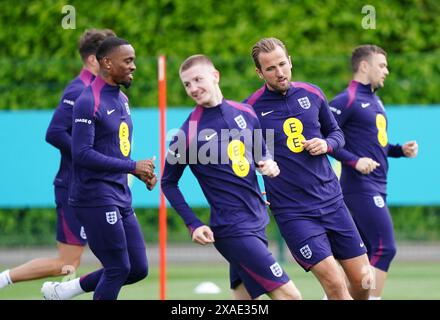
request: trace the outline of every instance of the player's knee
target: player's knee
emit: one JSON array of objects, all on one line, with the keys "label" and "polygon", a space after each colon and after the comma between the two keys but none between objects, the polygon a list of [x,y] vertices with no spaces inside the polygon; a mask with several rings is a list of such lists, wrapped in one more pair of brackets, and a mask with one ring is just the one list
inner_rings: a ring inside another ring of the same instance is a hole
[{"label": "player's knee", "polygon": [[119,279],[123,282],[127,279],[130,273],[131,267],[129,263],[128,264],[124,264],[116,265],[104,268],[104,272],[107,278],[110,279]]},{"label": "player's knee", "polygon": [[302,297],[300,292],[296,287],[292,281],[291,280],[282,286],[284,299],[289,300],[302,300]]},{"label": "player's knee", "polygon": [[148,264],[139,264],[135,265],[132,265],[130,272],[127,278],[126,284],[129,284],[137,282],[147,277],[148,273]]},{"label": "player's knee", "polygon": [[330,269],[324,272],[320,272],[318,276],[319,281],[325,285],[326,286],[336,288],[343,288],[345,284],[345,282],[344,278],[339,269],[340,268],[338,268],[334,270]]},{"label": "player's knee", "polygon": [[371,272],[367,272],[365,273],[364,273],[360,276],[356,276],[350,279],[349,282],[349,290],[350,294],[354,300],[368,300],[369,295],[372,287],[374,283],[374,274]]},{"label": "player's knee", "polygon": [[373,278],[373,270],[372,270],[370,265],[368,264],[369,265],[365,265],[360,268],[351,271],[351,272],[347,273],[347,276],[350,287],[357,288],[355,289],[362,288],[367,289],[371,283]]},{"label": "player's knee", "polygon": [[[373,272],[367,272],[369,271],[365,272],[350,278],[349,280],[349,284],[350,290],[354,299],[359,299],[368,298],[368,293],[370,290],[374,281],[374,276]],[[353,294],[354,292],[355,296]]]},{"label": "player's knee", "polygon": [[144,265],[138,265],[131,269],[130,272],[130,278],[132,278],[134,282],[139,281],[147,277],[148,273],[148,265],[146,264]]},{"label": "player's knee", "polygon": [[300,292],[297,288],[295,288],[291,290],[285,294],[287,300],[302,300],[302,296]]},{"label": "player's knee", "polygon": [[343,277],[338,275],[339,276],[331,277],[327,277],[325,278],[321,277],[320,280],[321,284],[322,284],[329,299],[340,299],[340,297],[344,296],[348,291],[347,286]]},{"label": "player's knee", "polygon": [[336,281],[331,281],[327,282],[327,287],[330,292],[337,293],[339,294],[341,292],[347,290],[346,283],[345,285],[344,281],[334,280]]}]

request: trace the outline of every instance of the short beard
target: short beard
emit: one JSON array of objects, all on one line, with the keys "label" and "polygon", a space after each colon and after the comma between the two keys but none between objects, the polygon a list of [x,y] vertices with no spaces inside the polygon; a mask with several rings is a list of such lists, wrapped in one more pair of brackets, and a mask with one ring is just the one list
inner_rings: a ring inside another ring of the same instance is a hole
[{"label": "short beard", "polygon": [[290,88],[291,86],[290,80],[285,88],[278,85],[274,85],[273,88],[276,91],[284,95],[284,93],[285,95]]},{"label": "short beard", "polygon": [[383,87],[384,87],[384,83],[382,86],[379,82],[378,84],[374,86],[373,91],[374,92],[375,92]]}]

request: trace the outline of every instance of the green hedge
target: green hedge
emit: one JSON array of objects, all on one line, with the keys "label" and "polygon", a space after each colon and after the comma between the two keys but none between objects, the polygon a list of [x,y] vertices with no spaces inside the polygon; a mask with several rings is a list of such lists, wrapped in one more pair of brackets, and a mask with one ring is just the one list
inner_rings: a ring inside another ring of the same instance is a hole
[{"label": "green hedge", "polygon": [[80,63],[76,49],[78,38],[87,27],[111,28],[134,45],[138,57],[135,81],[129,93],[132,106],[157,106],[156,59],[161,53],[168,56],[168,101],[170,105],[191,105],[178,79],[178,66],[189,54],[204,53],[212,57],[222,73],[222,87],[226,96],[240,101],[261,85],[255,74],[250,55],[251,46],[262,36],[277,36],[286,42],[294,61],[294,79],[316,83],[322,87],[329,98],[345,87],[350,77],[349,56],[354,46],[364,43],[375,43],[388,50],[391,74],[381,95],[385,103],[402,104],[431,104],[440,102],[440,10],[440,2],[436,0],[418,0],[368,1],[376,10],[376,29],[366,30],[361,27],[363,1],[338,0],[316,1],[261,0],[187,1],[176,0],[136,1],[104,1],[97,6],[94,2],[74,0],[67,1],[76,8],[76,30],[64,29],[60,25],[63,17],[61,10],[67,2],[63,0],[2,1],[0,13],[0,43],[0,81],[1,109],[49,109],[55,106],[64,87],[78,72]]},{"label": "green hedge", "polygon": [[391,209],[394,224],[396,231],[396,237],[400,240],[440,240],[440,207],[397,207]]},{"label": "green hedge", "polygon": [[[54,244],[56,235],[56,213],[55,209],[43,208],[45,209],[0,209],[0,246],[6,247],[11,246],[23,246],[46,245]],[[152,243],[158,242],[158,209],[143,209],[137,208],[136,215],[141,225],[144,236],[146,241]],[[169,209],[167,217],[168,230],[167,232],[169,242],[190,241],[189,233],[182,220],[173,209]],[[209,223],[209,209],[205,208],[195,208],[194,211],[205,223]],[[270,234],[275,236],[276,226],[272,223],[268,230]]]},{"label": "green hedge", "polygon": [[[51,245],[55,244],[55,236],[56,216],[55,209],[9,209],[7,210],[0,210],[0,246],[4,247],[17,246],[26,246]],[[394,207],[391,208],[397,240],[421,240],[440,241],[440,207]],[[158,243],[158,209],[137,209],[136,214],[141,225],[146,241],[150,243]],[[172,209],[168,211],[168,238],[169,242],[190,242],[188,231],[180,218]],[[269,239],[273,240],[277,239],[278,229],[271,216],[271,222],[268,227],[267,232]],[[209,210],[205,208],[199,208],[194,210],[205,223],[209,222]]]}]

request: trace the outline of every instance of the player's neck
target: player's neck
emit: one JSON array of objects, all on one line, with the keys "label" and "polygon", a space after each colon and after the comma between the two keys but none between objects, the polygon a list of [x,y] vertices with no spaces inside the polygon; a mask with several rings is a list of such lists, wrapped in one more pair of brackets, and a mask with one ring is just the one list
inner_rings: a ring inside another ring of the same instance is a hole
[{"label": "player's neck", "polygon": [[110,75],[106,72],[104,72],[100,71],[99,74],[100,77],[108,84],[112,86],[118,86],[118,82],[117,84]]},{"label": "player's neck", "polygon": [[[353,80],[360,83],[364,85],[368,85],[372,83],[371,82],[365,74],[362,74],[358,73],[353,75]],[[373,92],[373,87],[372,90]]]},{"label": "player's neck", "polygon": [[223,97],[223,96],[220,90],[216,90],[216,91],[212,98],[209,102],[204,105],[202,105],[206,108],[212,108],[217,106],[222,103]]},{"label": "player's neck", "polygon": [[83,65],[83,69],[87,70],[88,71],[96,77],[97,76],[99,72],[99,68],[94,67],[92,64],[86,63]]}]

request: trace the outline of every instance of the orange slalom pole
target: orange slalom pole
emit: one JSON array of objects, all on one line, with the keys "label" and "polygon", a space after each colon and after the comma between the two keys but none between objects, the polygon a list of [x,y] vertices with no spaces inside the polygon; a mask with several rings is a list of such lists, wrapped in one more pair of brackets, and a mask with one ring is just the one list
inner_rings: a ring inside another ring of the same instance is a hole
[{"label": "orange slalom pole", "polygon": [[[166,96],[166,60],[164,55],[161,55],[158,60],[158,89],[160,128],[160,159],[161,177],[163,172],[166,155],[165,145],[166,141],[166,107],[167,103]],[[160,269],[160,300],[166,300],[166,266],[167,268],[166,259],[167,237],[167,211],[165,197],[160,187],[159,227],[159,247]]]}]

